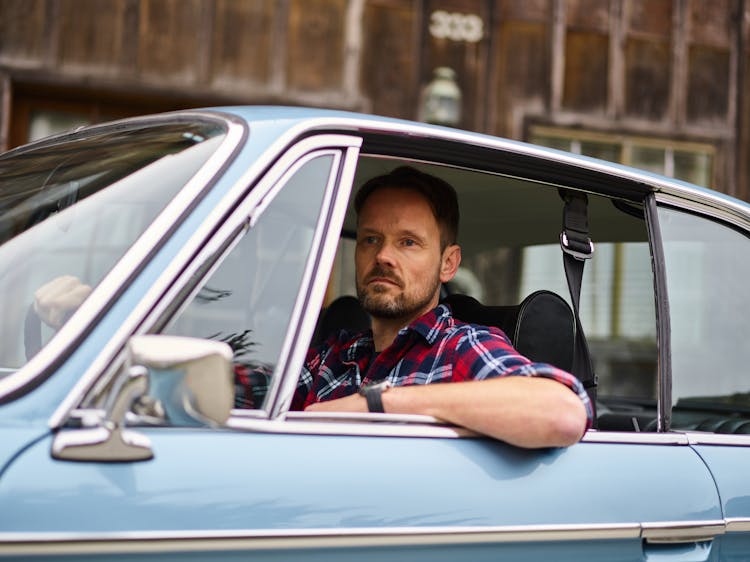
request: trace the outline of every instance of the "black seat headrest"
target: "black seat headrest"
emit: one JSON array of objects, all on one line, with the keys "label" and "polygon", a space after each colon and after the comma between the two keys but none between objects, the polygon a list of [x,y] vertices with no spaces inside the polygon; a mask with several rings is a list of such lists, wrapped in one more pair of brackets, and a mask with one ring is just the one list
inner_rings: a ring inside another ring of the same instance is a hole
[{"label": "black seat headrest", "polygon": [[352,333],[357,333],[370,328],[370,317],[364,310],[356,297],[349,295],[344,295],[335,299],[324,309],[320,315],[313,340],[313,345],[318,345],[334,334],[338,334],[343,329],[350,331]]},{"label": "black seat headrest", "polygon": [[518,352],[534,361],[548,363],[570,372],[573,364],[575,329],[575,319],[571,308],[564,299],[552,291],[542,290],[530,294],[517,306],[485,306],[472,297],[460,294],[449,295],[441,301],[451,306],[454,317],[465,322],[497,327],[505,332]]},{"label": "black seat headrest", "polygon": [[[519,353],[536,362],[548,363],[570,372],[573,365],[575,322],[572,310],[566,301],[554,292],[542,290],[530,294],[517,306],[485,306],[474,298],[463,294],[451,294],[441,301],[450,306],[454,317],[464,322],[497,327],[504,331]],[[321,313],[313,341],[315,345],[322,343],[333,334],[345,329],[352,333],[360,332],[371,327],[369,315],[364,311],[356,297],[346,295],[337,298]]]}]

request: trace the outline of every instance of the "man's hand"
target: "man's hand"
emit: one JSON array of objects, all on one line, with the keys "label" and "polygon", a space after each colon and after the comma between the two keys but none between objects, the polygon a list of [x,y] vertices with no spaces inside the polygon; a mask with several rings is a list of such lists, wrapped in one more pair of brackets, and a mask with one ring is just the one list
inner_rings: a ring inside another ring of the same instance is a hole
[{"label": "man's hand", "polygon": [[35,299],[33,304],[35,312],[44,323],[54,329],[59,329],[64,323],[69,315],[79,307],[92,291],[91,287],[82,283],[79,279],[73,276],[65,275],[54,279],[44,285],[35,292]]},{"label": "man's hand", "polygon": [[306,407],[304,411],[315,412],[358,412],[367,413],[368,409],[366,399],[358,394],[354,394],[343,398],[321,402],[314,403]]}]

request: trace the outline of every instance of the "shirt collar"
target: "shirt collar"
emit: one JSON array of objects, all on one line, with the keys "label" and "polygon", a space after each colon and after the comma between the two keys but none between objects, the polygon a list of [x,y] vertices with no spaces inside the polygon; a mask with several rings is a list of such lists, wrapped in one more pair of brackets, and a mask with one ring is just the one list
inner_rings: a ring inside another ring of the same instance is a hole
[{"label": "shirt collar", "polygon": [[454,323],[450,309],[447,305],[441,304],[414,321],[408,326],[402,329],[398,334],[402,334],[408,331],[413,331],[422,336],[428,344],[432,345],[437,339],[440,333],[447,328],[452,327]]},{"label": "shirt collar", "polygon": [[[442,331],[453,326],[454,322],[450,308],[446,305],[441,304],[415,320],[409,325],[399,330],[399,336],[411,331],[419,335],[430,345],[434,344]],[[348,361],[356,361],[364,355],[371,355],[374,347],[372,331],[368,330],[357,335],[344,344],[341,350],[341,358]]]}]

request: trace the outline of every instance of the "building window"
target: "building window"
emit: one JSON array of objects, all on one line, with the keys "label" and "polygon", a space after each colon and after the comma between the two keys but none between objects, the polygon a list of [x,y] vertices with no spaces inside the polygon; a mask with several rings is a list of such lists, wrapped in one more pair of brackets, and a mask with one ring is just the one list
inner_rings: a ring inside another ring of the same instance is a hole
[{"label": "building window", "polygon": [[712,184],[712,171],[716,148],[709,144],[678,141],[624,135],[606,134],[568,129],[538,126],[532,127],[529,139],[532,143],[583,155],[619,163],[707,187]]}]

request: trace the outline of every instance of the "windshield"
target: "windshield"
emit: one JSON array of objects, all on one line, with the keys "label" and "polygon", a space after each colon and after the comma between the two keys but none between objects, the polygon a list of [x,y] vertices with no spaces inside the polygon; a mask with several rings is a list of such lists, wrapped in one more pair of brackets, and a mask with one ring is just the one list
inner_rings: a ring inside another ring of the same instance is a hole
[{"label": "windshield", "polygon": [[[135,128],[109,129],[27,151],[0,156],[0,309],[4,314],[0,326],[0,376],[12,373],[33,357],[68,320],[77,307],[143,233],[155,218],[216,150],[224,137],[225,130],[219,124],[202,122],[141,125]],[[77,300],[64,306],[57,295],[78,295]]]}]

